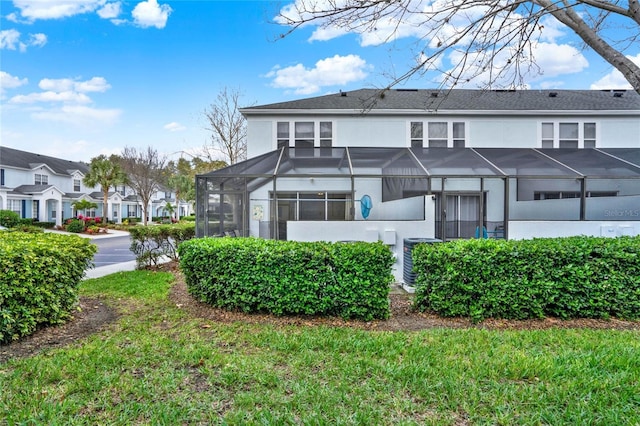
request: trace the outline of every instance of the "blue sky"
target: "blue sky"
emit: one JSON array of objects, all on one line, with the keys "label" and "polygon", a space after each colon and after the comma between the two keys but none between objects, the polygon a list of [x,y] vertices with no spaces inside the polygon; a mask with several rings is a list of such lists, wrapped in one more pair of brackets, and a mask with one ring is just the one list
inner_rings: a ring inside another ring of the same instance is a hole
[{"label": "blue sky", "polygon": [[[364,87],[383,87],[388,81],[388,75],[398,74],[412,64],[411,47],[418,34],[414,32],[385,44],[366,36],[323,31],[308,25],[282,40],[277,37],[286,29],[273,23],[278,12],[295,1],[133,0],[0,0],[0,57],[1,145],[74,160],[88,161],[99,154],[119,153],[126,145],[141,148],[150,145],[174,159],[180,151],[195,152],[209,140],[203,113],[224,87],[243,92],[242,105],[264,104]],[[527,82],[531,88],[588,89],[628,87],[627,83],[596,55],[581,49],[569,31],[548,21],[544,47],[539,54],[538,63],[545,72],[543,76],[531,76]],[[427,76],[407,82],[405,87],[428,88],[438,86],[437,76]],[[640,62],[640,46],[629,53]]]}]

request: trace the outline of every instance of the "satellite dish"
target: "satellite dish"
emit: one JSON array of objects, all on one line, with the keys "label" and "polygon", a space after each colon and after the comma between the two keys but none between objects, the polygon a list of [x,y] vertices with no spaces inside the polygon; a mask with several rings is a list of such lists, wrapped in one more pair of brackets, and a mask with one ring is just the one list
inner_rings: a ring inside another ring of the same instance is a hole
[{"label": "satellite dish", "polygon": [[360,201],[361,205],[361,213],[364,219],[366,219],[369,215],[372,208],[372,201],[370,196],[368,195],[364,195],[361,199]]}]

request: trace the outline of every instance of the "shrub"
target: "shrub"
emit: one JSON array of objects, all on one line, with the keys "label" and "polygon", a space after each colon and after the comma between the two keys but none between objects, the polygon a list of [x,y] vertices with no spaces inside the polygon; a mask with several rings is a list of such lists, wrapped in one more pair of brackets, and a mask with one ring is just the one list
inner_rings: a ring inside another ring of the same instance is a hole
[{"label": "shrub", "polygon": [[178,224],[150,226],[138,226],[134,227],[129,230],[132,240],[130,250],[136,254],[136,260],[138,268],[157,265],[165,255],[172,260],[178,261],[178,254],[177,247],[182,242],[195,237],[195,223],[178,223]]},{"label": "shrub", "polygon": [[622,238],[571,237],[515,241],[493,240],[467,240],[441,244],[416,246],[413,252],[414,270],[417,274],[415,305],[422,310],[429,309],[445,316],[469,316],[476,322],[489,317],[516,319],[542,318],[548,316],[564,318],[601,318],[616,317],[632,319],[640,319],[640,237]]},{"label": "shrub", "polygon": [[203,238],[184,242],[179,246],[180,264],[190,293],[200,300],[216,306],[248,312],[267,312],[279,315],[299,314],[312,315],[327,315],[368,320],[389,317],[389,285],[393,279],[391,272],[393,257],[388,247],[380,243],[340,243],[280,241],[249,238]]},{"label": "shrub", "polygon": [[20,220],[20,216],[16,212],[8,210],[0,210],[0,225],[8,228],[12,228],[18,224]]},{"label": "shrub", "polygon": [[44,229],[40,227],[32,225],[24,225],[20,224],[9,230],[13,232],[35,233],[43,233]]},{"label": "shrub", "polygon": [[77,289],[86,269],[90,266],[97,247],[88,240],[76,236],[47,233],[29,234],[14,232],[0,233],[0,311],[0,343],[8,342],[32,333],[39,325],[58,324],[68,319],[77,303]]},{"label": "shrub", "polygon": [[76,233],[80,233],[84,231],[85,229],[85,224],[83,220],[75,219],[71,219],[67,224],[64,229],[68,232]]}]

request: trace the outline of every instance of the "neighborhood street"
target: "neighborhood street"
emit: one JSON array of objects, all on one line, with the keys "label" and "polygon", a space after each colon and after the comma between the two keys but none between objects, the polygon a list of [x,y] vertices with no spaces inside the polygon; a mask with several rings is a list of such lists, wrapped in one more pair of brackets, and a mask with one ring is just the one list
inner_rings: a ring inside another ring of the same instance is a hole
[{"label": "neighborhood street", "polygon": [[135,255],[129,249],[131,243],[130,236],[128,235],[116,236],[109,238],[96,238],[92,239],[92,243],[98,247],[98,251],[94,257],[94,263],[96,268],[135,260]]}]

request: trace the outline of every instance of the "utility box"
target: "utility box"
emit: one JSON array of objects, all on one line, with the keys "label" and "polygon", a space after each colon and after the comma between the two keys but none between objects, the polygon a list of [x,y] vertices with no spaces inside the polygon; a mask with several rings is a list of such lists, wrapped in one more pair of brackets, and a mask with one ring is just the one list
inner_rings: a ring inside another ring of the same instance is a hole
[{"label": "utility box", "polygon": [[413,271],[413,265],[412,254],[414,247],[418,244],[424,244],[422,243],[430,244],[439,243],[443,241],[435,238],[405,238],[404,241],[403,252],[404,250],[403,261],[403,280],[405,285],[410,287],[414,287],[416,275]]}]

